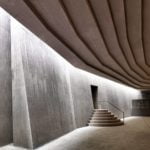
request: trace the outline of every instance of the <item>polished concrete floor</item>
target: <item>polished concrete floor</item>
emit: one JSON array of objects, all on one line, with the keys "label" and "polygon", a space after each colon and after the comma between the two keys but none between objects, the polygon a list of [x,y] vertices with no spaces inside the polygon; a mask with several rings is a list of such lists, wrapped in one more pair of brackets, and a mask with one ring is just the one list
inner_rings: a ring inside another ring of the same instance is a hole
[{"label": "polished concrete floor", "polygon": [[[150,117],[129,117],[125,119],[125,123],[126,122],[124,126],[112,127],[86,127],[75,130],[74,131],[43,146],[38,148],[37,150],[150,150]],[[9,145],[4,147],[0,148],[0,150],[25,150],[25,149],[14,147],[13,145]]]}]

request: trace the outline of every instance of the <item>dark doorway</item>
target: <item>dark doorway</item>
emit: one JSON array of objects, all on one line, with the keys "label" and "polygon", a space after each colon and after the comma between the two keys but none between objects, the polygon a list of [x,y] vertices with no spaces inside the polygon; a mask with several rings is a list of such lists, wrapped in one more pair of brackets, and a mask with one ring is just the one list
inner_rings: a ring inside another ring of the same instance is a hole
[{"label": "dark doorway", "polygon": [[91,86],[91,90],[93,103],[94,109],[97,109],[98,107],[98,98],[97,100],[98,96],[98,86],[92,85]]}]

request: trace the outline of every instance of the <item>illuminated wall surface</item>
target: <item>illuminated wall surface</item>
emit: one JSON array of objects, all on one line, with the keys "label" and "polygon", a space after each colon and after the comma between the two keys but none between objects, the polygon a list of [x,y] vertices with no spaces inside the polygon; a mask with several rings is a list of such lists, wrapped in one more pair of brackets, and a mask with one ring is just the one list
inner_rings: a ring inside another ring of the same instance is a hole
[{"label": "illuminated wall surface", "polygon": [[[0,144],[14,142],[14,144],[31,148],[36,147],[52,140],[76,128],[85,126],[87,123],[93,109],[93,104],[90,85],[94,85],[98,86],[98,101],[107,100],[117,106],[124,111],[126,116],[131,116],[131,100],[140,98],[141,94],[140,91],[114,82],[97,76],[93,74],[77,69],[70,64],[52,49],[29,31],[14,19],[12,18],[2,10],[0,10],[0,64],[0,84],[1,88],[0,93],[0,116]],[[12,82],[12,91],[11,88],[11,80]],[[12,120],[13,122],[13,130],[12,127]],[[11,35],[11,42],[10,39],[10,33]],[[11,74],[11,69],[12,71],[12,77]]]},{"label": "illuminated wall surface", "polygon": [[10,17],[6,13],[1,10],[0,11],[0,145],[4,145],[12,142],[12,91],[11,84],[12,80],[11,73],[11,53],[10,34]]}]

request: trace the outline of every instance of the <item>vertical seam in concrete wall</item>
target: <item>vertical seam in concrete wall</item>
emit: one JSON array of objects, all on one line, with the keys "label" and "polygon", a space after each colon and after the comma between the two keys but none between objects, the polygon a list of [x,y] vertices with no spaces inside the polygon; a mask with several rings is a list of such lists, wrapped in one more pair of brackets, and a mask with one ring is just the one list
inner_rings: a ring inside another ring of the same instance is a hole
[{"label": "vertical seam in concrete wall", "polygon": [[[71,81],[70,77],[70,73],[68,69],[66,69],[67,71],[66,77],[68,84],[69,89],[70,103],[71,108],[72,112],[72,115],[73,127],[76,128],[75,113],[74,108],[74,101],[73,103],[74,99],[72,93],[71,83],[70,79]],[[68,68],[69,68],[69,67],[68,66]],[[75,68],[74,67],[74,69],[75,69]]]},{"label": "vertical seam in concrete wall", "polygon": [[[25,87],[25,92],[27,100],[26,100],[26,106],[28,118],[29,125],[30,133],[30,137],[29,135],[32,146],[33,149],[33,145],[32,134],[31,127],[30,116],[29,112],[28,103],[27,101],[28,101],[27,95],[26,92],[27,94],[26,90],[27,92],[26,88],[26,84],[24,74],[24,68],[23,71],[23,76]],[[21,56],[21,63],[23,69],[22,55]]]},{"label": "vertical seam in concrete wall", "polygon": [[12,97],[11,106],[12,120],[11,119],[12,123],[12,143],[13,141],[13,92],[12,88],[13,90],[13,85],[12,84],[13,78],[12,65],[12,51],[11,38],[11,16],[9,16],[9,24],[10,38],[10,65],[11,69],[10,67],[11,71],[11,99]]}]

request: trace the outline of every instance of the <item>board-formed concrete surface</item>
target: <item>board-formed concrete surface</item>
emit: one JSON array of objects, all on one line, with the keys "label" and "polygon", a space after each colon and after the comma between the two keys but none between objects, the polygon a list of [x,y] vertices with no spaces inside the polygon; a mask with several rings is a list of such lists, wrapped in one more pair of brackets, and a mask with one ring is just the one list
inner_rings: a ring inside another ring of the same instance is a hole
[{"label": "board-formed concrete surface", "polygon": [[[125,119],[125,124],[124,126],[112,127],[85,127],[77,129],[72,132],[53,141],[43,146],[36,149],[37,150],[122,150],[146,150],[150,149],[150,141],[149,143],[150,137],[150,117],[129,117]],[[13,145],[10,145],[0,148],[0,150],[28,150],[26,149],[14,147]]]}]

